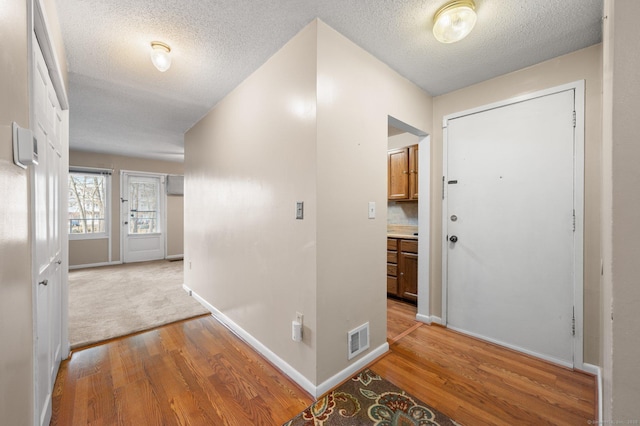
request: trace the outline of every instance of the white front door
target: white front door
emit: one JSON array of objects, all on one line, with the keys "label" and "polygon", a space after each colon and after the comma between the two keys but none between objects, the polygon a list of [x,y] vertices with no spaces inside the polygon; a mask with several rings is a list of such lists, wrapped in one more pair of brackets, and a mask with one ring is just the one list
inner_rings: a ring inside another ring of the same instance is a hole
[{"label": "white front door", "polygon": [[122,188],[121,192],[122,212],[123,261],[126,263],[161,259],[165,259],[165,213],[165,175],[159,175],[129,172],[122,172]]},{"label": "white front door", "polygon": [[564,365],[573,366],[574,358],[574,223],[574,89],[448,119],[447,124],[446,198],[444,207],[446,275],[446,319],[449,327]]},{"label": "white front door", "polygon": [[63,158],[66,154],[63,138],[67,123],[67,117],[61,109],[42,54],[34,36],[34,80],[34,114],[35,122],[33,128],[38,148],[38,164],[32,166],[33,174],[32,188],[33,192],[34,240],[34,287],[35,305],[34,330],[36,351],[35,370],[35,407],[38,425],[48,424],[51,416],[52,392],[62,355],[62,289],[61,199],[60,194]]}]

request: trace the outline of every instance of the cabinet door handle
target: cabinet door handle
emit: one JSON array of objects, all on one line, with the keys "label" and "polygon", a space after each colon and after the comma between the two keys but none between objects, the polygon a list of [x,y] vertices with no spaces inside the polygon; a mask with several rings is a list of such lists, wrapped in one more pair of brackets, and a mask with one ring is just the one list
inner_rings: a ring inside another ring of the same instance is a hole
[{"label": "cabinet door handle", "polygon": [[403,174],[408,174],[408,171],[403,171]]}]

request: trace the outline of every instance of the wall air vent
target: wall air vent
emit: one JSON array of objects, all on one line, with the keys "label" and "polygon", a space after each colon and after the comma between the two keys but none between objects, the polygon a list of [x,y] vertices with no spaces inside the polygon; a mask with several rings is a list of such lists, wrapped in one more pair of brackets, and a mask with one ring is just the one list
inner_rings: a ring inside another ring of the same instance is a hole
[{"label": "wall air vent", "polygon": [[348,332],[348,358],[349,360],[368,349],[369,347],[369,324],[368,322]]}]

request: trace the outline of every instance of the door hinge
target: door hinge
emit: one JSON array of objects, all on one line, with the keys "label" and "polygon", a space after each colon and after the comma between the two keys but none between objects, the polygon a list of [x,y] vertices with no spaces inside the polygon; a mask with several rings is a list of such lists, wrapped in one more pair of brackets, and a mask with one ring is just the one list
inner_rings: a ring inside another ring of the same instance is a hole
[{"label": "door hinge", "polygon": [[573,111],[573,117],[572,122],[574,129],[576,126],[576,111]]},{"label": "door hinge", "polygon": [[446,199],[445,198],[445,178],[443,175],[442,180],[442,200]]},{"label": "door hinge", "polygon": [[572,313],[571,330],[572,336],[575,336],[576,332],[575,315],[575,307],[572,308]]},{"label": "door hinge", "polygon": [[573,232],[575,232],[576,228],[576,221],[575,210],[573,210],[572,223]]}]

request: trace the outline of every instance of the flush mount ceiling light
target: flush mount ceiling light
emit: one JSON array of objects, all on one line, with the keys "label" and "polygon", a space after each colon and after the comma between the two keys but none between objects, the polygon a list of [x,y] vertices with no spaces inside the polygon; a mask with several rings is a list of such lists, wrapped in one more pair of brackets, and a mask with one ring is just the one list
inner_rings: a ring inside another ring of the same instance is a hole
[{"label": "flush mount ceiling light", "polygon": [[433,33],[436,39],[443,43],[451,43],[459,41],[468,35],[473,28],[476,22],[475,3],[471,0],[454,0],[446,4],[437,11],[434,17]]},{"label": "flush mount ceiling light", "polygon": [[161,72],[165,72],[170,68],[171,64],[171,59],[170,55],[171,49],[166,43],[155,41],[150,43],[152,48],[151,53],[151,58],[152,62],[157,69]]}]

